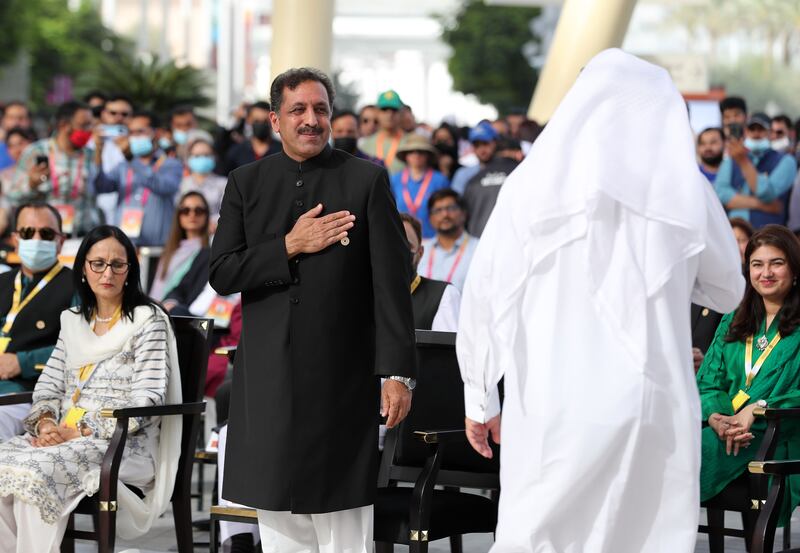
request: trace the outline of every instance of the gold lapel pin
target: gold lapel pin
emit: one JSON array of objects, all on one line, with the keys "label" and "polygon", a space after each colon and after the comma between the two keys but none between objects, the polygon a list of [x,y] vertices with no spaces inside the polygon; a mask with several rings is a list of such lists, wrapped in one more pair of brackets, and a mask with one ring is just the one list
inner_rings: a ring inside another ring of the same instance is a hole
[{"label": "gold lapel pin", "polygon": [[42,320],[40,320],[36,322],[35,325],[37,329],[41,330],[45,329],[46,325],[46,323]]},{"label": "gold lapel pin", "polygon": [[704,308],[702,311],[702,315],[703,317],[707,317],[709,315],[710,311],[708,308]]}]

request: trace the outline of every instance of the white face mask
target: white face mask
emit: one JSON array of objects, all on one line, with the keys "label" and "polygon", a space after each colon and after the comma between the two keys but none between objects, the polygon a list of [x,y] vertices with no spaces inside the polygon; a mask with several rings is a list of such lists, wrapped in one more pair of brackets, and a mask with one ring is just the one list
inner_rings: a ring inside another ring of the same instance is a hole
[{"label": "white face mask", "polygon": [[771,141],[771,148],[779,152],[786,152],[790,150],[791,144],[789,138],[784,136],[784,137]]}]

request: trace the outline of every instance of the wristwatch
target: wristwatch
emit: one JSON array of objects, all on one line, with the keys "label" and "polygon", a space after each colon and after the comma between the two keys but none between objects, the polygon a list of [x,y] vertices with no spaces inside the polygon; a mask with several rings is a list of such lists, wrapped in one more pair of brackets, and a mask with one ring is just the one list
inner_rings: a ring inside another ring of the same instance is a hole
[{"label": "wristwatch", "polygon": [[767,407],[767,403],[766,400],[760,399],[756,402],[757,407],[765,408]]},{"label": "wristwatch", "polygon": [[403,383],[407,387],[409,391],[413,391],[416,385],[416,380],[408,377],[394,376],[389,376],[388,379],[397,381]]}]

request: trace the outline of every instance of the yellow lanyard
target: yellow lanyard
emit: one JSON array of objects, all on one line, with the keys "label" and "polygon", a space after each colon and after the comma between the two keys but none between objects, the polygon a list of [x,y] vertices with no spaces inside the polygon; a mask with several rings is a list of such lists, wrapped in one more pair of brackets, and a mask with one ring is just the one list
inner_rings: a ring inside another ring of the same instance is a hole
[{"label": "yellow lanyard", "polygon": [[411,294],[413,294],[419,285],[421,281],[421,277],[417,274],[415,278],[412,282],[411,285]]},{"label": "yellow lanyard", "polygon": [[15,280],[15,289],[11,308],[6,316],[6,320],[2,330],[3,335],[7,335],[11,329],[16,318],[23,308],[25,308],[32,300],[61,270],[63,267],[58,261],[53,268],[45,275],[31,292],[22,301],[22,269],[17,274]]},{"label": "yellow lanyard", "polygon": [[779,331],[758,358],[754,366],[752,364],[753,342],[754,337],[752,336],[748,337],[746,341],[745,358],[745,374],[746,378],[745,387],[745,392],[751,385],[753,380],[772,351],[781,338]]}]

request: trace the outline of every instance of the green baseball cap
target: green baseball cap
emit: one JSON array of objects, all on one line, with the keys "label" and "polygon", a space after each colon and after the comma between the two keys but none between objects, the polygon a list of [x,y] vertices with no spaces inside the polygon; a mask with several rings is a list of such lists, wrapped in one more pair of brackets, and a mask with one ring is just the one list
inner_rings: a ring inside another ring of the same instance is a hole
[{"label": "green baseball cap", "polygon": [[384,109],[388,108],[398,110],[404,107],[404,105],[399,96],[394,90],[389,90],[382,93],[378,96],[377,105],[377,109]]}]

